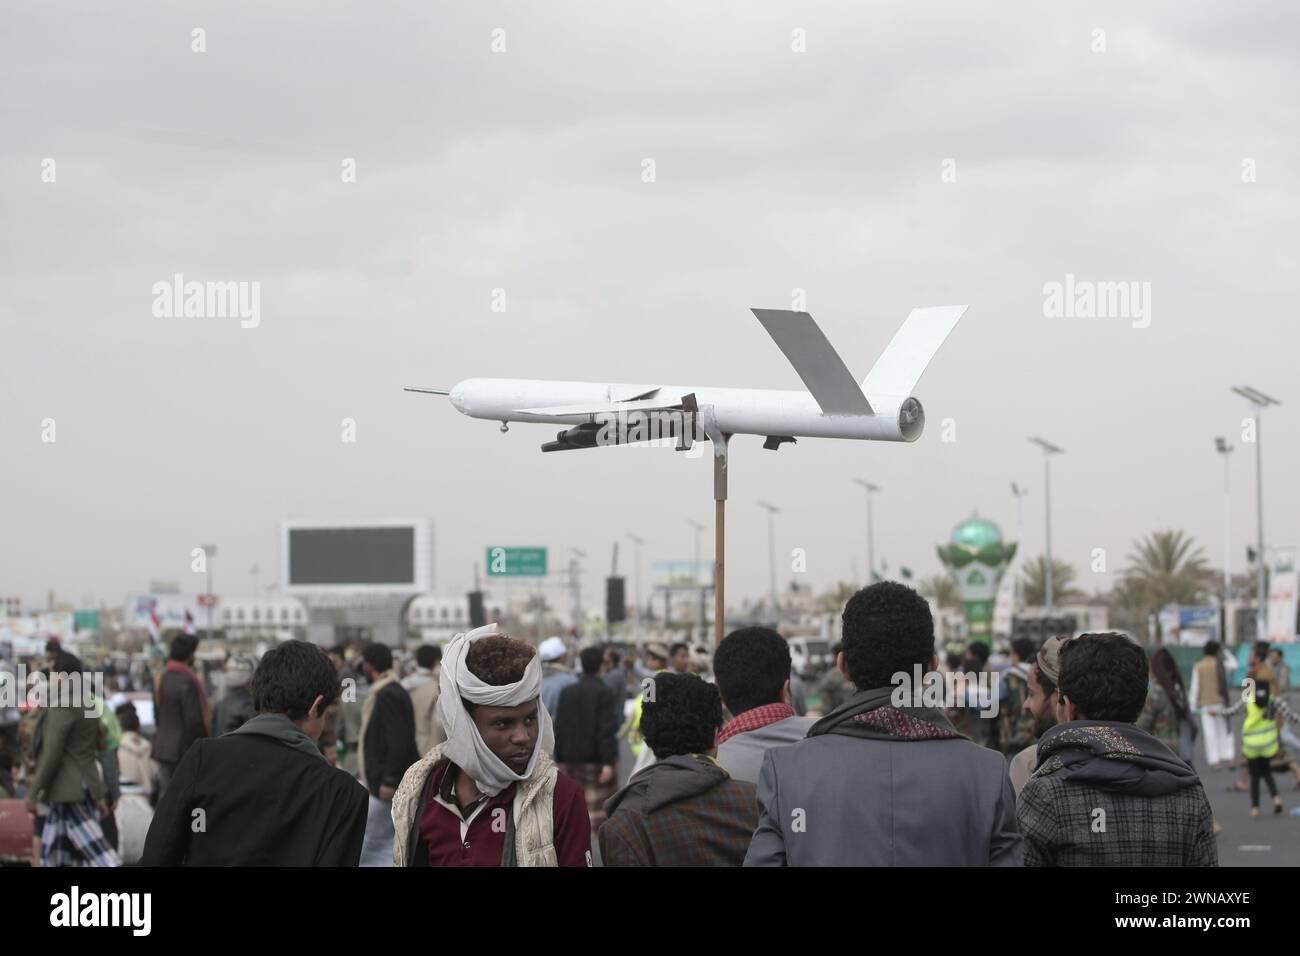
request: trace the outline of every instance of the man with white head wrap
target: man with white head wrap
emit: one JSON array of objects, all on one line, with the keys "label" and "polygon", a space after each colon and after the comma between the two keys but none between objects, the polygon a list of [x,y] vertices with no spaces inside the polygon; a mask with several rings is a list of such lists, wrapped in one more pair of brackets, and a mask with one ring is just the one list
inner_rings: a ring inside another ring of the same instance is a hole
[{"label": "man with white head wrap", "polygon": [[582,786],[558,773],[551,755],[553,734],[550,716],[540,699],[542,665],[533,645],[506,636],[493,624],[456,636],[445,648],[440,677],[439,714],[447,738],[407,770],[393,800],[394,860],[400,866],[590,866],[590,825]]}]

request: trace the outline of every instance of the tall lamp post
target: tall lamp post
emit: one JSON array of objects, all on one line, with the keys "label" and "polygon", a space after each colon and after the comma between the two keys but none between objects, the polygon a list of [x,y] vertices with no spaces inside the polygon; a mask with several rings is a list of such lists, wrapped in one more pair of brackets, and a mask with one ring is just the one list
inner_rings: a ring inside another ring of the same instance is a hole
[{"label": "tall lamp post", "polygon": [[705,601],[705,588],[698,576],[699,572],[700,534],[707,529],[705,525],[692,519],[688,519],[688,523],[694,530],[694,554],[692,574],[698,588],[700,641],[703,641],[707,628]]},{"label": "tall lamp post", "polygon": [[774,516],[780,513],[780,509],[764,501],[759,501],[758,505],[768,511],[769,542],[770,589],[773,614],[776,615],[777,603],[777,596],[775,562],[774,527]]},{"label": "tall lamp post", "polygon": [[642,638],[642,616],[641,567],[641,546],[645,540],[633,533],[628,533],[627,537],[634,543],[634,580],[636,607],[634,618],[638,638]]},{"label": "tall lamp post", "polygon": [[1028,490],[1020,487],[1017,482],[1011,481],[1012,492],[1016,499],[1017,511],[1017,548],[1015,562],[1012,569],[1015,576],[1013,582],[1013,604],[1016,612],[1023,608],[1023,580],[1020,572],[1023,561],[1024,551],[1023,508],[1023,498],[1029,494]]},{"label": "tall lamp post", "polygon": [[213,636],[213,611],[212,560],[216,553],[218,547],[214,544],[206,544],[201,546],[204,553],[206,576],[206,593],[205,598],[207,615],[207,627],[206,636],[210,641]]},{"label": "tall lamp post", "polygon": [[1222,600],[1226,616],[1226,610],[1231,592],[1231,555],[1230,532],[1231,526],[1230,489],[1230,456],[1235,447],[1227,443],[1224,437],[1220,436],[1215,438],[1216,452],[1223,456],[1224,470],[1224,558],[1223,581],[1223,596]]},{"label": "tall lamp post", "polygon": [[872,513],[872,493],[882,490],[878,486],[860,478],[854,478],[853,482],[864,488],[866,493],[867,519],[867,585],[874,583],[875,578],[873,528]]},{"label": "tall lamp post", "polygon": [[1063,453],[1063,449],[1037,436],[1028,438],[1031,442],[1039,446],[1044,453],[1046,536],[1045,599],[1046,609],[1050,612],[1054,610],[1053,569],[1051,538],[1050,460],[1052,455]]},{"label": "tall lamp post", "polygon": [[1264,408],[1274,405],[1281,405],[1279,401],[1249,386],[1243,386],[1230,389],[1251,403],[1254,408],[1255,438],[1257,457],[1257,551],[1256,556],[1258,577],[1257,588],[1256,639],[1260,641],[1265,640],[1267,632],[1265,615],[1267,606],[1265,572],[1264,528],[1262,482],[1262,458],[1261,413]]}]

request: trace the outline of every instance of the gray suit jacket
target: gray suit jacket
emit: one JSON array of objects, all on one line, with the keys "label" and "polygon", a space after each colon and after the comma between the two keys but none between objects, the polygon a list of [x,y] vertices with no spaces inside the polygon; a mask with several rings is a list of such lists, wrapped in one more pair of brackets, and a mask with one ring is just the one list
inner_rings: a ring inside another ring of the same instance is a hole
[{"label": "gray suit jacket", "polygon": [[772,748],[797,743],[806,737],[808,730],[818,718],[793,716],[755,730],[740,733],[729,738],[719,746],[716,760],[733,778],[757,784],[765,753]]},{"label": "gray suit jacket", "polygon": [[759,823],[745,860],[745,866],[1017,866],[1023,864],[1023,845],[1016,818],[1016,806],[1003,755],[964,739],[918,740],[874,740],[827,733],[766,752],[758,783]]}]

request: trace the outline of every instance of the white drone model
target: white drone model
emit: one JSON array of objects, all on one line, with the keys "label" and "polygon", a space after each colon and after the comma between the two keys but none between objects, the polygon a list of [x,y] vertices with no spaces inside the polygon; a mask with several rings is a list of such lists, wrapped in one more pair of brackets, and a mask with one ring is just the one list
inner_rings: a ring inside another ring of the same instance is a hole
[{"label": "white drone model", "polygon": [[736,434],[764,435],[766,449],[804,437],[912,442],[919,438],[924,428],[924,410],[912,392],[933,356],[964,313],[967,306],[914,308],[860,386],[808,312],[752,309],[807,387],[808,391],[476,378],[465,380],[448,389],[409,386],[406,391],[448,395],[453,406],[466,416],[501,422],[503,432],[512,421],[568,426],[542,448],[546,452],[631,443],[672,436],[683,451],[701,436],[714,442],[716,455],[724,458],[727,439]]}]

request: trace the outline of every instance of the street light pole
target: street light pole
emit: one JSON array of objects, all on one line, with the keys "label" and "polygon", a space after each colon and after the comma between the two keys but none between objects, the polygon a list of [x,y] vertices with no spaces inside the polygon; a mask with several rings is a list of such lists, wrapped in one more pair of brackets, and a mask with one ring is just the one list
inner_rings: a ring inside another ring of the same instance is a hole
[{"label": "street light pole", "polygon": [[1262,457],[1261,414],[1263,409],[1271,405],[1281,405],[1279,401],[1249,386],[1231,388],[1233,392],[1245,398],[1254,406],[1255,440],[1257,456],[1257,568],[1258,575],[1257,590],[1256,640],[1264,641],[1267,635],[1266,612],[1267,604],[1265,571],[1264,528],[1262,484]]},{"label": "street light pole", "polygon": [[641,571],[641,554],[640,549],[645,540],[635,534],[628,533],[628,538],[634,542],[634,580],[636,599],[636,610],[634,618],[638,638],[642,638]]},{"label": "street light pole", "polygon": [[1020,572],[1023,563],[1024,551],[1023,508],[1023,499],[1028,493],[1028,489],[1023,489],[1013,480],[1011,487],[1017,503],[1017,548],[1013,571],[1015,575],[1013,582],[1013,604],[1016,611],[1022,610],[1023,605],[1023,580]]},{"label": "street light pole", "polygon": [[880,487],[860,478],[856,478],[852,481],[864,488],[866,493],[867,517],[867,585],[874,583],[875,579],[872,503],[872,493],[881,490]]},{"label": "street light pole", "polygon": [[707,626],[705,603],[705,588],[698,576],[699,572],[700,534],[706,529],[705,525],[692,519],[688,519],[688,523],[694,530],[694,560],[692,573],[698,589],[700,641],[703,641]]},{"label": "street light pole", "polygon": [[776,575],[775,568],[774,521],[774,515],[780,513],[780,509],[764,501],[758,501],[759,506],[768,511],[769,541],[770,588],[773,614],[776,615],[777,601]]},{"label": "street light pole", "polygon": [[212,575],[212,559],[216,553],[216,544],[202,545],[205,560],[206,584],[206,592],[207,626],[206,637],[211,641],[213,634],[213,598]]},{"label": "street light pole", "polygon": [[1230,530],[1231,526],[1230,485],[1230,456],[1234,449],[1223,437],[1215,437],[1216,451],[1223,456],[1224,468],[1224,542],[1223,603],[1226,624],[1226,611],[1231,592],[1231,574],[1230,570],[1231,558]]},{"label": "street light pole", "polygon": [[1029,440],[1040,447],[1044,453],[1046,532],[1045,602],[1046,609],[1050,612],[1054,610],[1053,569],[1051,538],[1050,459],[1053,454],[1063,453],[1063,449],[1039,437],[1030,437]]}]

